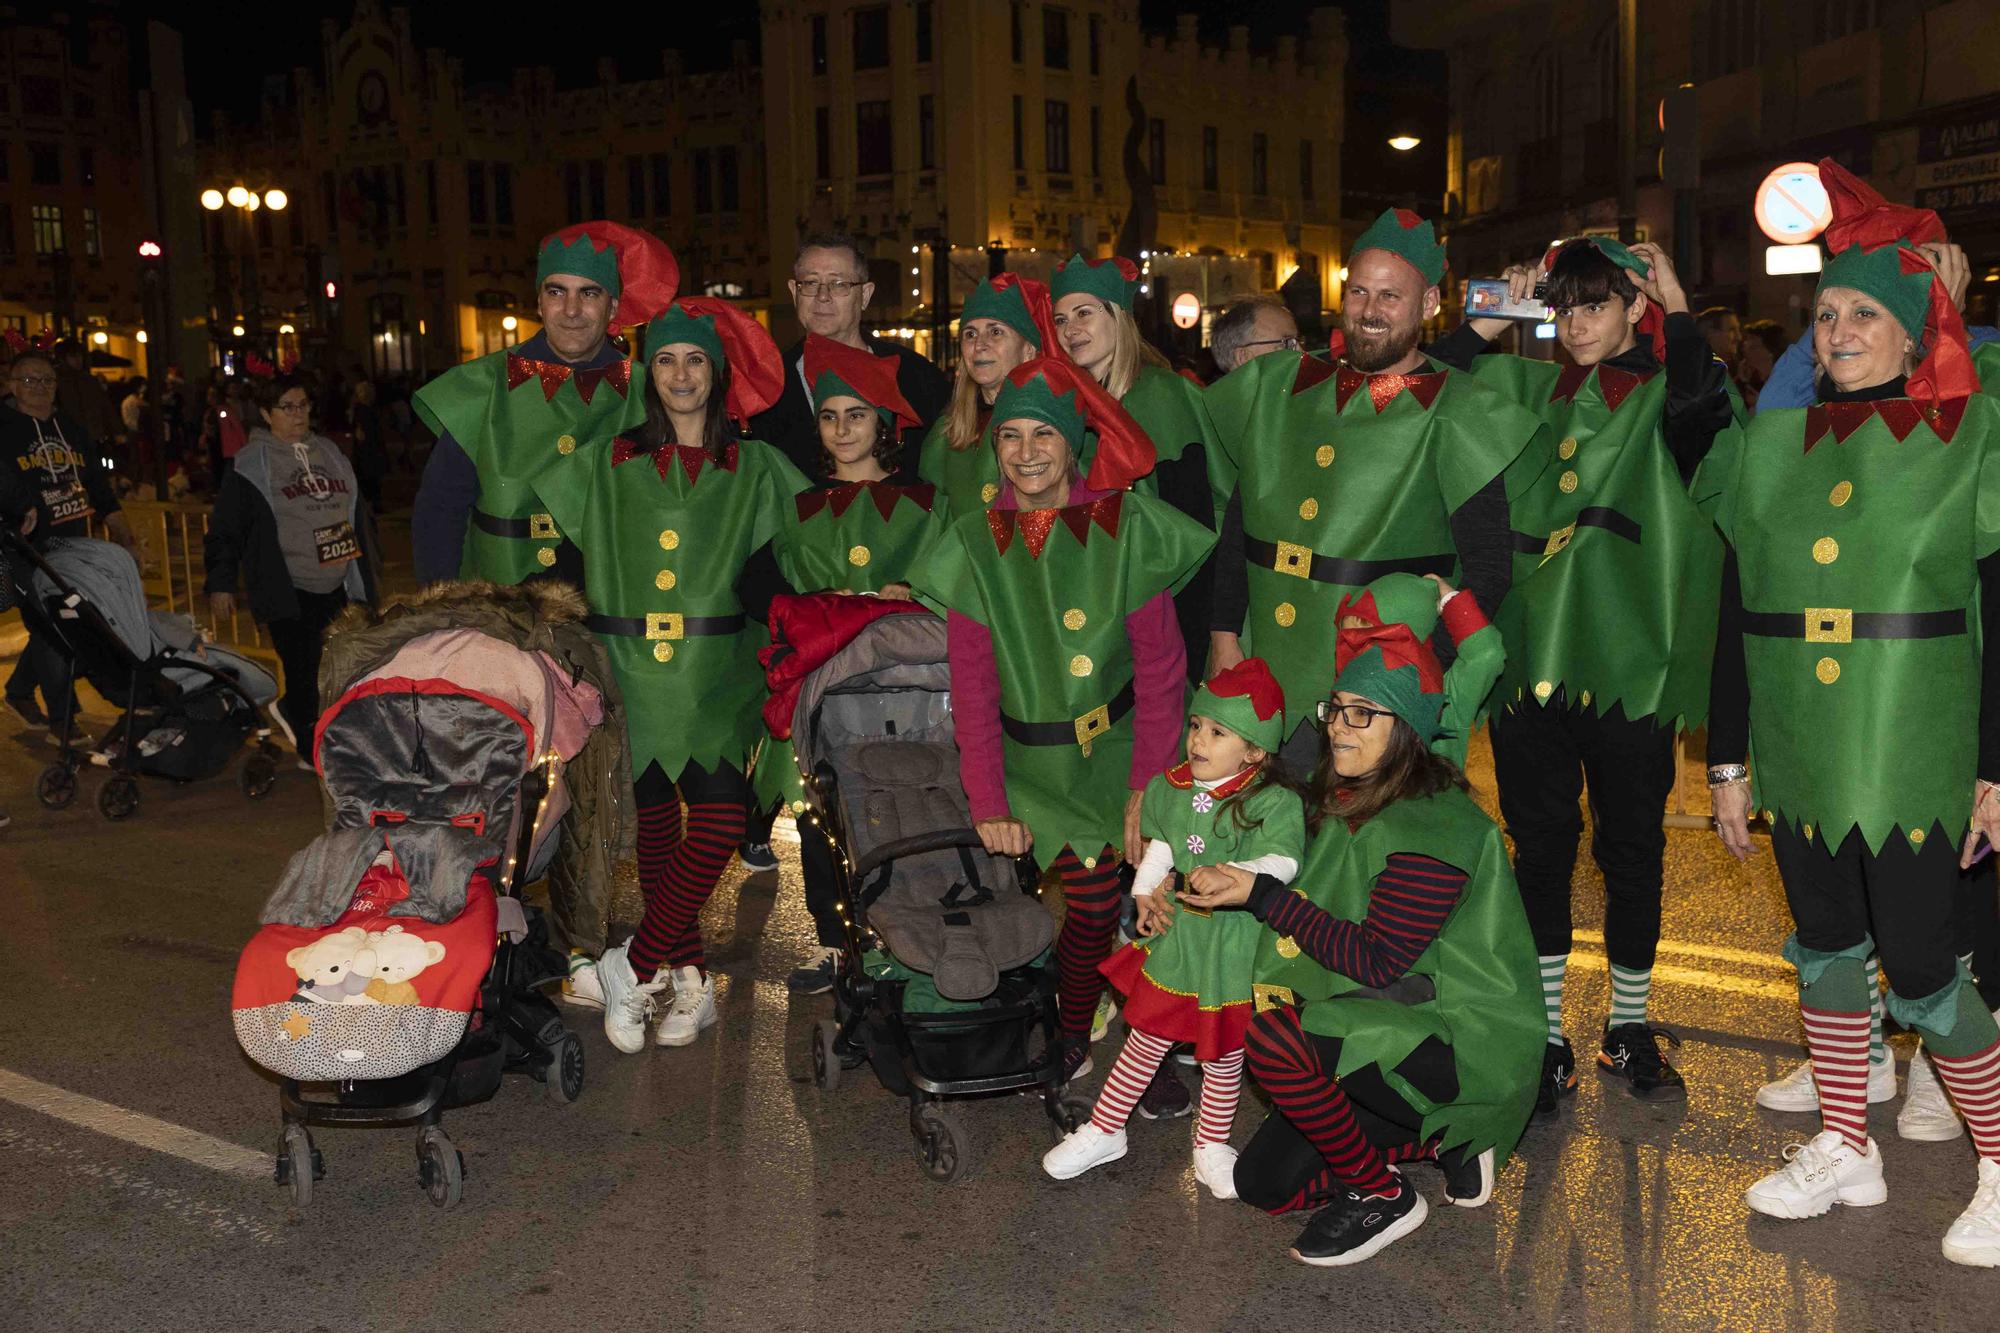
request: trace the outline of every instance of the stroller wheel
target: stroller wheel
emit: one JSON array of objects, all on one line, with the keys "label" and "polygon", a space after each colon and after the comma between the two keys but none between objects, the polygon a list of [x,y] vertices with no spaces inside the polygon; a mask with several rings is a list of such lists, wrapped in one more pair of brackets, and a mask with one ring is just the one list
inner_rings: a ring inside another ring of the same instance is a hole
[{"label": "stroller wheel", "polygon": [[1066,1094],[1050,1103],[1050,1115],[1058,1142],[1089,1120],[1094,1109],[1094,1102],[1090,1098],[1075,1094]]},{"label": "stroller wheel", "polygon": [[272,790],[276,779],[276,765],[271,759],[261,753],[245,758],[239,769],[238,785],[245,797],[251,800],[260,800]]},{"label": "stroller wheel", "polygon": [[97,806],[101,815],[108,820],[117,821],[129,818],[139,807],[139,793],[137,780],[128,775],[118,774],[107,779],[97,794]]},{"label": "stroller wheel", "polygon": [[64,809],[74,801],[77,785],[75,770],[68,764],[57,762],[46,767],[38,778],[35,790],[37,798],[48,809]]},{"label": "stroller wheel", "polygon": [[838,1088],[844,1067],[835,1047],[839,1026],[833,1019],[820,1019],[809,1033],[811,1064],[814,1084],[823,1091],[832,1092]]},{"label": "stroller wheel", "polygon": [[454,1207],[461,1200],[464,1174],[463,1159],[450,1138],[440,1127],[433,1125],[423,1130],[418,1143],[419,1183],[435,1206],[442,1208]]},{"label": "stroller wheel", "polygon": [[303,1125],[292,1124],[285,1126],[281,1151],[277,1159],[276,1176],[278,1183],[289,1185],[293,1206],[303,1208],[310,1204],[314,1181],[324,1177],[325,1171],[322,1155],[312,1142],[309,1132]]},{"label": "stroller wheel", "polygon": [[551,1061],[545,1073],[545,1087],[550,1099],[560,1104],[573,1103],[580,1095],[584,1084],[585,1060],[583,1045],[579,1037],[565,1031],[558,1039],[544,1047]]},{"label": "stroller wheel", "polygon": [[917,1156],[927,1176],[934,1181],[947,1184],[963,1181],[970,1173],[974,1160],[969,1139],[959,1115],[937,1103],[927,1102],[918,1107],[911,1118]]}]

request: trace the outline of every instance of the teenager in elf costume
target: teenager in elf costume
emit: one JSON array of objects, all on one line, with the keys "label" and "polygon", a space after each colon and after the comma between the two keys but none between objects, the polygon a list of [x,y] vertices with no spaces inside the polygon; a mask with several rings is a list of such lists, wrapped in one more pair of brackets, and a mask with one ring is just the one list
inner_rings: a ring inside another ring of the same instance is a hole
[{"label": "teenager in elf costume", "polygon": [[1532,1110],[1543,1035],[1533,944],[1499,830],[1471,799],[1462,772],[1433,751],[1445,702],[1444,673],[1427,640],[1403,623],[1339,631],[1347,651],[1330,698],[1317,708],[1326,744],[1305,798],[1311,841],[1294,886],[1232,870],[1182,895],[1183,909],[1242,905],[1264,925],[1253,980],[1257,1010],[1245,1038],[1248,1066],[1275,1108],[1236,1163],[1235,1184],[1241,1198],[1271,1212],[1318,1208],[1290,1252],[1308,1265],[1335,1266],[1360,1262],[1420,1225],[1429,1208],[1397,1164],[1430,1159],[1442,1170],[1449,1203],[1476,1208],[1489,1199],[1497,1166],[1516,1143]]},{"label": "teenager in elf costume", "polygon": [[613,327],[643,324],[667,307],[678,285],[678,264],[665,244],[645,233],[606,221],[569,226],[544,238],[537,260],[537,314],[544,328],[521,345],[456,366],[416,392],[413,409],[437,436],[411,514],[415,572],[422,582],[464,577],[511,585],[556,566],[563,533],[535,502],[530,478],[559,458],[606,447],[614,436],[643,420],[643,406],[631,382],[632,365],[608,336]]},{"label": "teenager in elf costume", "polygon": [[[1042,358],[1016,367],[995,401],[992,434],[1004,484],[990,511],[962,517],[945,530],[911,577],[919,599],[946,616],[961,780],[982,842],[992,854],[1019,856],[1032,852],[1061,879],[1067,908],[1056,947],[1066,1079],[1088,1071],[1088,1037],[1117,920],[1120,895],[1117,848],[1137,846],[1140,796],[1150,779],[1172,765],[1184,719],[1184,654],[1172,611],[1171,589],[1200,566],[1213,535],[1165,504],[1127,489],[1153,465],[1150,443],[1134,421],[1081,370]],[[1088,429],[1098,440],[1087,478],[1079,473],[1077,451]]]},{"label": "teenager in elf costume", "polygon": [[[1443,704],[1432,752],[1463,769],[1476,720],[1502,670],[1506,651],[1499,630],[1489,623],[1475,600],[1435,575],[1388,574],[1343,599],[1335,615],[1340,630],[1366,631],[1393,624],[1408,625],[1415,636],[1429,643],[1440,624],[1457,652],[1443,673]],[[1370,642],[1365,636],[1352,634],[1336,636],[1335,669],[1344,668],[1350,655]]]},{"label": "teenager in elf costume", "polygon": [[1147,784],[1140,811],[1140,834],[1146,841],[1133,884],[1141,934],[1148,938],[1114,954],[1101,969],[1124,997],[1128,1035],[1089,1119],[1043,1157],[1044,1170],[1055,1179],[1068,1179],[1127,1153],[1126,1122],[1176,1042],[1191,1042],[1203,1073],[1193,1152],[1195,1176],[1217,1199],[1233,1199],[1236,1151],[1229,1143],[1241,1084],[1243,1035],[1252,1013],[1251,970],[1262,927],[1244,912],[1172,911],[1170,878],[1177,875],[1202,886],[1222,865],[1290,883],[1304,849],[1303,810],[1296,792],[1275,770],[1275,749],[1285,735],[1283,696],[1262,661],[1250,659],[1221,673],[1197,690],[1190,705],[1185,760]]},{"label": "teenager in elf costume", "polygon": [[1751,1209],[1774,1217],[1817,1217],[1837,1204],[1876,1205],[1887,1199],[1881,1156],[1866,1127],[1872,955],[1888,978],[1887,1011],[1921,1036],[1939,1077],[1962,1111],[1979,1159],[1976,1193],[1942,1239],[1944,1257],[1961,1264],[2000,1267],[2000,1032],[1957,956],[1954,904],[1959,873],[2000,837],[2000,647],[1978,627],[2000,623],[2000,403],[1982,392],[1960,319],[1921,243],[1942,237],[1935,213],[1890,205],[1830,159],[1819,166],[1834,208],[1813,319],[1816,356],[1826,372],[1816,407],[1770,411],[1722,435],[1697,475],[1693,491],[1728,542],[1710,719],[1709,774],[1718,831],[1734,855],[1749,856],[1749,813],[1762,808],[1796,927],[1783,952],[1796,965],[1823,1130],[1745,1193]]},{"label": "teenager in elf costume", "polygon": [[1562,1029],[1562,993],[1572,939],[1571,894],[1586,779],[1592,816],[1592,854],[1604,876],[1611,1001],[1596,1064],[1641,1100],[1685,1101],[1685,1081],[1658,1046],[1677,1037],[1648,1023],[1651,978],[1660,932],[1665,836],[1662,814],[1676,775],[1675,733],[1705,720],[1722,552],[1712,524],[1688,497],[1687,486],[1718,432],[1743,415],[1726,368],[1712,353],[1663,250],[1592,236],[1553,247],[1538,265],[1512,265],[1504,275],[1518,300],[1544,282],[1556,332],[1573,364],[1484,353],[1510,322],[1475,318],[1433,347],[1431,355],[1470,372],[1546,422],[1557,461],[1512,501],[1515,578],[1497,619],[1509,647],[1491,732],[1502,816],[1516,846],[1515,867],[1540,956],[1548,1035],[1538,1113],[1550,1117],[1577,1086],[1576,1056]]},{"label": "teenager in elf costume", "polygon": [[[1064,353],[1118,401],[1153,442],[1159,460],[1142,487],[1211,530],[1217,529],[1226,497],[1211,481],[1216,444],[1200,386],[1175,373],[1141,334],[1131,312],[1140,286],[1138,267],[1121,256],[1096,261],[1077,254],[1057,266],[1050,283],[1054,328]],[[1213,561],[1175,594],[1176,617],[1181,628],[1190,682],[1198,684],[1204,677],[1211,646]]]},{"label": "teenager in elf costume", "polygon": [[[1507,474],[1530,471],[1541,457],[1530,445],[1545,427],[1472,377],[1432,361],[1417,348],[1422,323],[1439,308],[1446,259],[1430,223],[1402,210],[1385,211],[1355,242],[1342,310],[1345,357],[1333,365],[1297,351],[1276,351],[1239,367],[1207,390],[1207,403],[1243,513],[1242,558],[1226,556],[1218,577],[1248,580],[1244,596],[1224,599],[1248,607],[1241,637],[1224,635],[1226,656],[1250,650],[1267,660],[1289,699],[1324,699],[1331,683],[1337,611],[1344,596],[1391,572],[1451,577],[1493,616],[1511,580],[1512,545]],[[1316,754],[1315,728],[1300,724],[1285,749],[1287,763],[1302,769]]]},{"label": "teenager in elf costume", "polygon": [[[534,479],[535,493],[581,552],[592,629],[601,636],[624,695],[635,782],[642,920],[631,942],[606,951],[598,964],[608,1039],[626,1054],[642,1050],[657,995],[671,983],[674,996],[656,1036],[660,1045],[687,1045],[716,1020],[713,979],[705,973],[698,914],[733,854],[744,829],[748,758],[762,731],[761,631],[756,572],[792,512],[791,497],[809,484],[772,446],[738,437],[736,426],[777,398],[783,372],[775,346],[762,326],[724,301],[685,297],[645,327],[642,343],[644,426],[608,446],[558,458]],[[761,585],[764,604],[778,581],[774,564]]]},{"label": "teenager in elf costume", "polygon": [[[795,495],[774,552],[788,584],[801,593],[834,591],[910,600],[908,573],[942,527],[932,484],[895,485],[902,430],[918,421],[896,382],[897,360],[809,334],[804,344],[804,368],[812,382],[824,473],[818,485]],[[791,989],[805,993],[830,991],[843,936],[837,903],[832,847],[817,825],[801,824],[800,833],[806,904],[815,925],[819,948],[814,958],[791,976]],[[757,761],[753,783],[760,809],[781,802],[798,813],[805,809],[802,781],[790,741],[767,741]]]},{"label": "teenager in elf costume", "polygon": [[996,496],[1000,485],[999,472],[987,434],[992,404],[1009,372],[1024,361],[1043,355],[1061,355],[1054,330],[1048,286],[1034,279],[1006,273],[984,280],[966,300],[960,318],[959,370],[948,410],[933,425],[922,443],[918,475],[938,488],[940,510],[950,519],[984,510]]}]

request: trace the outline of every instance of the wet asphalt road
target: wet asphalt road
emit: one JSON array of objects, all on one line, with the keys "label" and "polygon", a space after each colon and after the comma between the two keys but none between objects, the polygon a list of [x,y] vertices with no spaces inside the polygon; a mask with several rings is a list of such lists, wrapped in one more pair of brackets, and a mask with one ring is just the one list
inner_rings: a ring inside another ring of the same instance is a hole
[{"label": "wet asphalt road", "polygon": [[[304,1212],[267,1175],[278,1126],[275,1086],[240,1054],[226,1012],[235,957],[286,857],[318,831],[312,779],[288,770],[272,798],[253,807],[226,780],[182,789],[147,782],[138,816],[110,826],[91,807],[94,773],[71,811],[46,813],[29,796],[40,748],[0,727],[0,801],[16,819],[0,841],[0,1127],[0,1328],[325,1330],[463,1328],[968,1329],[1995,1328],[2000,1276],[1944,1262],[1937,1241],[1974,1186],[1968,1141],[1920,1145],[1895,1138],[1892,1103],[1873,1110],[1892,1192],[1887,1205],[1786,1224],[1747,1215],[1739,1192],[1816,1123],[1755,1108],[1753,1088],[1799,1059],[1791,974],[1775,954],[1787,928],[1769,853],[1740,868],[1701,830],[1670,834],[1666,926],[1653,1017],[1679,1031],[1691,1098],[1684,1108],[1647,1107],[1590,1074],[1559,1125],[1533,1128],[1485,1210],[1434,1209],[1424,1228],[1360,1269],[1310,1270],[1284,1257],[1299,1223],[1209,1199],[1191,1180],[1188,1122],[1134,1122],[1129,1157],[1068,1184],[1047,1181],[1036,1164],[1052,1137],[1038,1104],[1008,1097],[965,1109],[979,1161],[967,1183],[940,1188],[918,1173],[903,1108],[860,1070],[829,1095],[811,1085],[806,1034],[831,1001],[790,997],[783,981],[811,944],[791,847],[779,876],[727,878],[706,915],[722,1020],[693,1047],[623,1057],[608,1047],[597,1015],[567,1009],[589,1052],[588,1086],[576,1106],[554,1106],[535,1083],[510,1078],[495,1101],[446,1116],[468,1166],[464,1204],[441,1213],[417,1190],[412,1131],[318,1131],[329,1173]],[[1573,1040],[1597,1026],[1606,1002],[1598,881],[1585,869],[1576,886],[1580,934],[1567,1005]],[[1245,1142],[1263,1107],[1246,1095],[1235,1137]],[[57,1115],[20,1104],[69,1093]],[[1437,1198],[1436,1175],[1417,1167],[1418,1185]],[[629,883],[616,914],[637,915]]]}]

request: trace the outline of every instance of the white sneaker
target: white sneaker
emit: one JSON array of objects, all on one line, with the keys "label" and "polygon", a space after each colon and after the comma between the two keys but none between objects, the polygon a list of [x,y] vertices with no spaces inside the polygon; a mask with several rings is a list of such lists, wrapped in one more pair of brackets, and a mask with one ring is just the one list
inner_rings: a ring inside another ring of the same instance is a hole
[{"label": "white sneaker", "polygon": [[1912,1058],[1905,1088],[1905,1103],[1898,1111],[1896,1122],[1899,1137],[1911,1141],[1940,1142],[1960,1138],[1964,1133],[1964,1127],[1937,1077],[1927,1051],[1920,1048]]},{"label": "white sneaker", "polygon": [[1871,1138],[1864,1153],[1856,1150],[1838,1133],[1828,1129],[1803,1144],[1792,1144],[1785,1149],[1786,1166],[1756,1182],[1744,1194],[1749,1208],[1768,1216],[1793,1219],[1820,1216],[1837,1204],[1867,1207],[1885,1202],[1887,1195],[1879,1149]]},{"label": "white sneaker", "polygon": [[704,977],[696,967],[688,966],[672,971],[674,995],[665,1016],[660,1023],[655,1039],[657,1045],[675,1047],[693,1044],[702,1029],[715,1025],[718,1017],[714,1001],[714,981],[712,977]]},{"label": "white sneaker", "polygon": [[1978,1163],[1978,1186],[1971,1202],[1946,1232],[1942,1244],[1943,1256],[1954,1263],[1979,1267],[2000,1267],[2000,1164],[1982,1157]]},{"label": "white sneaker", "polygon": [[[1791,1112],[1810,1112],[1819,1110],[1819,1101],[1809,1058],[1784,1076],[1760,1086],[1755,1097],[1756,1104],[1772,1110]],[[1890,1058],[1879,1062],[1870,1062],[1866,1100],[1871,1104],[1892,1100],[1897,1094],[1894,1059]]]},{"label": "white sneaker", "polygon": [[1095,1012],[1089,1041],[1094,1044],[1103,1040],[1107,1033],[1110,1023],[1115,1020],[1119,1012],[1119,1006],[1112,991],[1108,988],[1101,994]]},{"label": "white sneaker", "polygon": [[569,972],[561,986],[561,997],[564,1002],[572,1005],[598,1010],[606,1008],[604,991],[597,974],[597,963],[587,955],[573,952],[568,958]]},{"label": "white sneaker", "polygon": [[607,1038],[616,1049],[627,1054],[637,1054],[645,1048],[646,1027],[653,1016],[657,995],[667,986],[664,968],[650,982],[640,983],[628,960],[629,945],[621,945],[607,950],[598,961],[595,972],[604,996],[605,1030]]},{"label": "white sneaker", "polygon": [[1127,1133],[1122,1129],[1108,1135],[1087,1121],[1047,1152],[1042,1160],[1044,1171],[1057,1181],[1071,1179],[1097,1166],[1123,1158],[1127,1154]]},{"label": "white sneaker", "polygon": [[1234,1147],[1225,1143],[1197,1143],[1193,1149],[1194,1172],[1197,1180],[1218,1200],[1232,1200],[1238,1198],[1233,1179],[1233,1172],[1238,1153]]}]

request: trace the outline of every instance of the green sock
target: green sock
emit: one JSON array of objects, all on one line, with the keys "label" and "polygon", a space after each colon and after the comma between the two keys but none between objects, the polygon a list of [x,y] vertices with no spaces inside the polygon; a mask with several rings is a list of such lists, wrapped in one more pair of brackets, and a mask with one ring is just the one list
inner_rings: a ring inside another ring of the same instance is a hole
[{"label": "green sock", "polygon": [[1608,1026],[1615,1028],[1625,1024],[1646,1022],[1651,979],[1651,969],[1629,969],[1614,964],[1610,966],[1611,982],[1611,1002]]},{"label": "green sock", "polygon": [[1549,1043],[1556,1044],[1564,1040],[1562,1025],[1562,1001],[1568,954],[1538,957]]},{"label": "green sock", "polygon": [[1894,1060],[1887,1048],[1884,1035],[1885,1006],[1881,983],[1881,973],[1879,959],[1871,956],[1865,963],[1865,972],[1870,988],[1870,1036],[1869,1057],[1871,1065],[1879,1066]]}]

